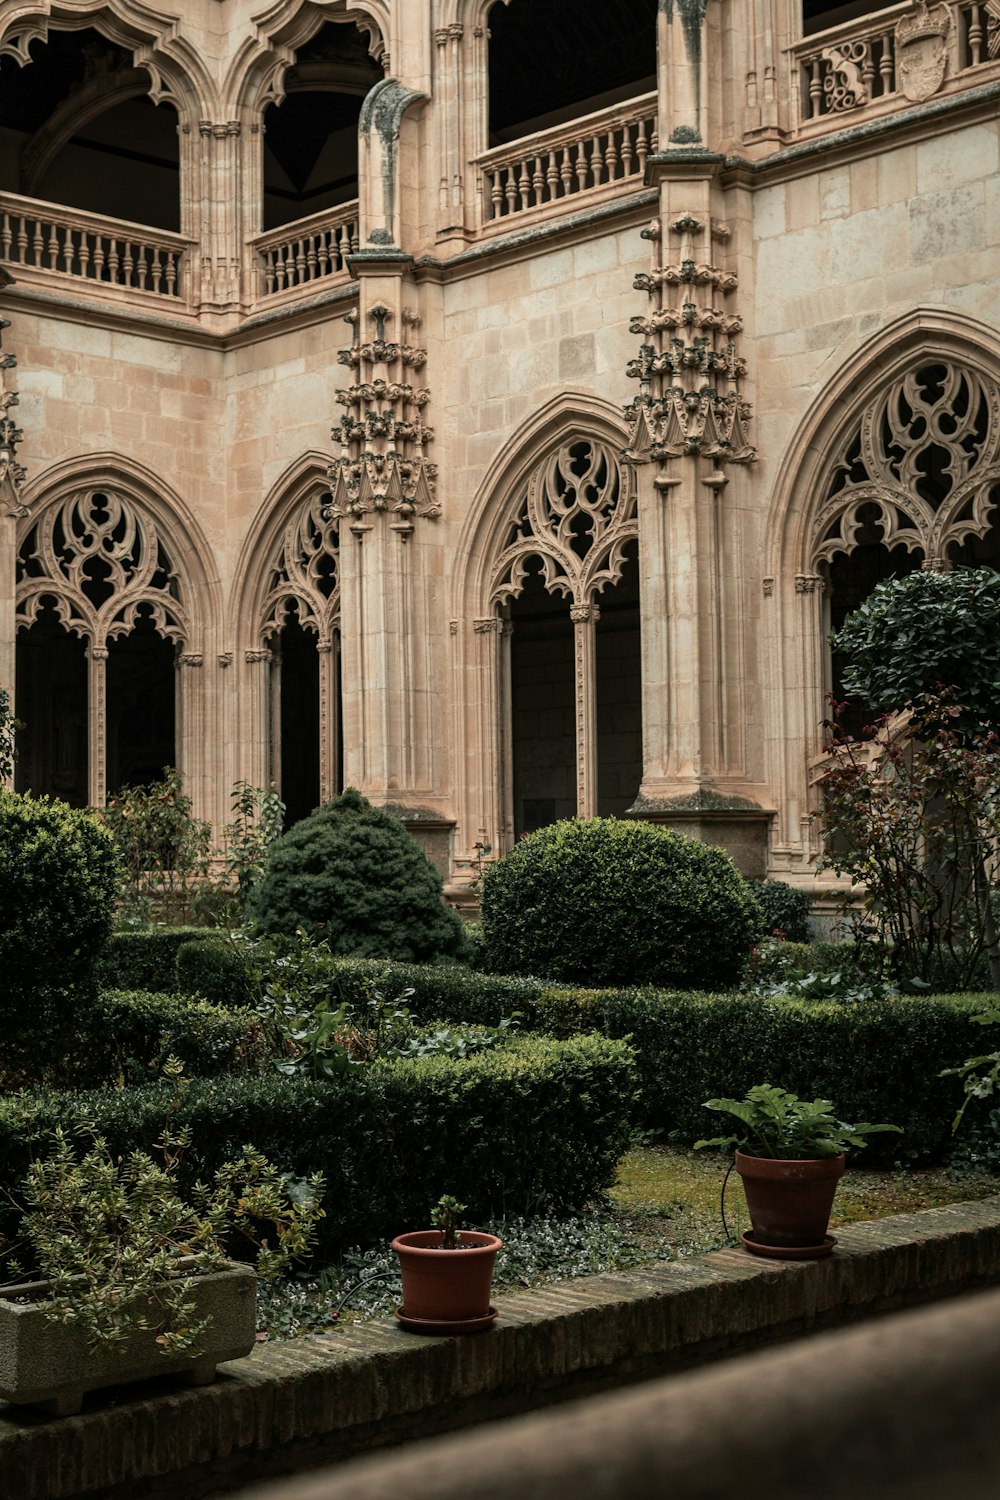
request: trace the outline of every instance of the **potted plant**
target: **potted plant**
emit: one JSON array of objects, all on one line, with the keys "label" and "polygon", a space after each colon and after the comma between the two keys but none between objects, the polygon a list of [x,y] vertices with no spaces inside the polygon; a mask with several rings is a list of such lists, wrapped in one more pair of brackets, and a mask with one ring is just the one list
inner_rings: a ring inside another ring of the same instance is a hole
[{"label": "potted plant", "polygon": [[494,1262],[502,1244],[501,1238],[484,1232],[458,1229],[457,1222],[466,1207],[449,1194],[442,1197],[430,1215],[435,1228],[402,1234],[391,1242],[400,1262],[403,1301],[396,1317],[403,1328],[422,1333],[443,1334],[475,1332],[490,1325],[498,1314],[490,1302]]},{"label": "potted plant", "polygon": [[869,1134],[900,1131],[898,1126],[865,1123],[847,1124],[834,1118],[832,1102],[820,1098],[810,1102],[771,1084],[752,1086],[743,1101],[724,1098],[706,1100],[705,1107],[734,1116],[744,1128],[737,1134],[696,1141],[695,1148],[714,1147],[723,1150],[735,1147],[735,1166],[742,1179],[752,1227],[740,1236],[745,1248],[753,1254],[776,1259],[818,1258],[830,1253],[836,1240],[827,1231],[837,1184],[844,1171],[846,1149],[864,1147]]},{"label": "potted plant", "polygon": [[[179,1375],[199,1385],[214,1379],[217,1363],[248,1355],[256,1340],[256,1287],[258,1276],[274,1276],[312,1246],[322,1178],[311,1178],[303,1206],[289,1201],[277,1170],[252,1148],[217,1170],[212,1187],[195,1186],[190,1205],[180,1196],[175,1175],[191,1136],[185,1131],[162,1140],[163,1167],[139,1150],[116,1162],[98,1135],[80,1160],[61,1129],[55,1131],[50,1156],[34,1161],[24,1182],[16,1242],[0,1241],[0,1264],[15,1281],[0,1288],[0,1398],[15,1404],[39,1405],[57,1416],[77,1412],[86,1392],[164,1374]],[[255,1245],[257,1268],[229,1259],[230,1246],[241,1236]],[[277,1239],[273,1248],[259,1230],[268,1225]]]}]

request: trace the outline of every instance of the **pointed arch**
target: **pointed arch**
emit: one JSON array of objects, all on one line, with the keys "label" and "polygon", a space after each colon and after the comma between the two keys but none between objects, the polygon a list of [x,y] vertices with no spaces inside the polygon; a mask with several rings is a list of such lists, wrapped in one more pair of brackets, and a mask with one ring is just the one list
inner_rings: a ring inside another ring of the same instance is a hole
[{"label": "pointed arch", "polygon": [[57,463],[25,485],[20,495],[25,510],[18,523],[16,603],[18,628],[28,636],[44,614],[56,629],[82,642],[86,668],[85,712],[88,776],[87,801],[102,806],[110,777],[117,782],[116,762],[109,749],[109,670],[123,651],[132,652],[142,636],[155,659],[158,701],[163,702],[172,759],[187,778],[199,809],[205,807],[204,747],[210,728],[206,720],[204,673],[206,642],[212,639],[218,624],[220,588],[207,540],[182,499],[146,467],[113,453],[100,453]]},{"label": "pointed arch", "polygon": [[[329,476],[331,456],[311,449],[287,467],[273,485],[250,526],[238,561],[230,625],[239,650],[237,668],[244,686],[240,742],[256,747],[254,780],[261,784],[272,779],[280,784],[292,815],[296,812],[283,781],[283,720],[288,718],[287,705],[282,709],[282,643],[287,631],[310,641],[310,698],[315,694],[315,746],[305,748],[318,784],[311,805],[334,796],[340,783],[340,640],[341,618],[339,520],[325,513],[332,499]],[[301,742],[310,735],[307,715],[296,738]]]},{"label": "pointed arch", "polygon": [[[586,817],[598,811],[599,726],[597,708],[600,602],[603,594],[632,564],[638,538],[634,474],[620,459],[628,434],[618,409],[587,392],[567,390],[538,410],[510,439],[486,470],[462,530],[457,554],[461,562],[453,593],[455,744],[467,774],[459,780],[459,871],[476,869],[475,837],[502,850],[525,824],[527,801],[514,816],[515,704],[521,645],[534,630],[555,631],[562,718],[558,730],[560,787],[549,815],[543,811],[550,794],[525,793],[541,822],[572,811]],[[526,590],[541,603],[541,617],[535,620]],[[634,796],[642,768],[637,763]],[[638,602],[632,607],[638,631]]]},{"label": "pointed arch", "polygon": [[763,567],[766,601],[761,642],[762,660],[778,664],[768,708],[769,779],[781,810],[770,862],[773,874],[807,872],[815,838],[809,822],[811,766],[822,749],[824,694],[832,685],[827,639],[831,626],[830,568],[850,561],[860,544],[885,556],[879,567],[949,567],[949,550],[971,537],[984,537],[1000,503],[1000,332],[979,320],[949,308],[925,306],[901,316],[839,359],[801,422],[781,462],[768,516]]}]

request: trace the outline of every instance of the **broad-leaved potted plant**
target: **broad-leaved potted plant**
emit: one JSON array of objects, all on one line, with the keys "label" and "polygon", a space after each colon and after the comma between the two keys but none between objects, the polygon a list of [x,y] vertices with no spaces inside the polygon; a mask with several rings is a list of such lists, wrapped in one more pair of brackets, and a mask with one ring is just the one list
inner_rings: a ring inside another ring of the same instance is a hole
[{"label": "broad-leaved potted plant", "polygon": [[847,1149],[865,1147],[868,1135],[901,1131],[894,1125],[843,1122],[834,1117],[832,1102],[820,1098],[809,1102],[776,1086],[764,1084],[752,1087],[743,1100],[720,1098],[707,1100],[704,1107],[734,1116],[743,1128],[735,1134],[696,1141],[695,1148],[713,1147],[723,1150],[735,1147],[735,1166],[742,1179],[752,1227],[740,1236],[746,1249],[755,1255],[780,1259],[818,1258],[830,1253],[835,1242],[827,1232],[837,1184],[844,1171]]},{"label": "broad-leaved potted plant", "polygon": [[435,1228],[403,1234],[392,1241],[392,1248],[399,1257],[404,1298],[396,1317],[402,1326],[412,1331],[436,1334],[474,1332],[488,1326],[498,1315],[490,1300],[494,1263],[503,1243],[499,1237],[485,1232],[458,1229],[458,1221],[466,1206],[448,1194],[442,1197],[430,1215]]},{"label": "broad-leaved potted plant", "polygon": [[[211,1187],[196,1184],[187,1203],[180,1194],[175,1177],[190,1136],[184,1131],[162,1140],[163,1166],[139,1150],[116,1162],[99,1135],[80,1159],[62,1130],[55,1130],[50,1154],[33,1162],[15,1204],[21,1213],[16,1242],[0,1243],[0,1265],[13,1282],[0,1287],[0,1398],[16,1404],[39,1405],[58,1416],[78,1412],[85,1392],[165,1374],[179,1375],[198,1385],[213,1380],[218,1363],[249,1354],[256,1340],[256,1287],[258,1276],[275,1276],[312,1247],[323,1182],[319,1174],[304,1187],[301,1205],[290,1201],[279,1172],[253,1147],[218,1169]],[[256,1249],[256,1267],[230,1258],[242,1239]]]}]

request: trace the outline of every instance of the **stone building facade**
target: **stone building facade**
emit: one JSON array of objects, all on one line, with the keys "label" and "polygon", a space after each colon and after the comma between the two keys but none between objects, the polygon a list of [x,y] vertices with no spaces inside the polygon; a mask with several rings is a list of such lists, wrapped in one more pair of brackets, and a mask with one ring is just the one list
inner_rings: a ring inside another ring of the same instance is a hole
[{"label": "stone building facade", "polygon": [[0,672],[24,719],[19,783],[84,805],[176,764],[200,814],[222,824],[232,783],[278,781],[293,817],[349,784],[399,811],[425,842],[461,900],[484,859],[553,817],[610,813],[647,817],[726,845],[747,872],[817,887],[809,816],[826,692],[837,682],[825,636],[883,575],[998,559],[994,504],[1000,496],[1000,3],[996,0],[839,6],[780,0],[0,0]]}]

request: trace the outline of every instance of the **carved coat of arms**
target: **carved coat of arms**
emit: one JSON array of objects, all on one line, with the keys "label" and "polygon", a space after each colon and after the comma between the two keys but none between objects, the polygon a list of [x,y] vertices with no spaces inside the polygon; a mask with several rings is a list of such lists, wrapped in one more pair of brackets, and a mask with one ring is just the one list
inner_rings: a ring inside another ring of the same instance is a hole
[{"label": "carved coat of arms", "polygon": [[897,86],[911,102],[921,102],[930,98],[942,86],[947,66],[947,36],[951,22],[948,8],[943,4],[928,6],[925,0],[918,0],[912,10],[901,17],[895,29],[895,49]]}]

